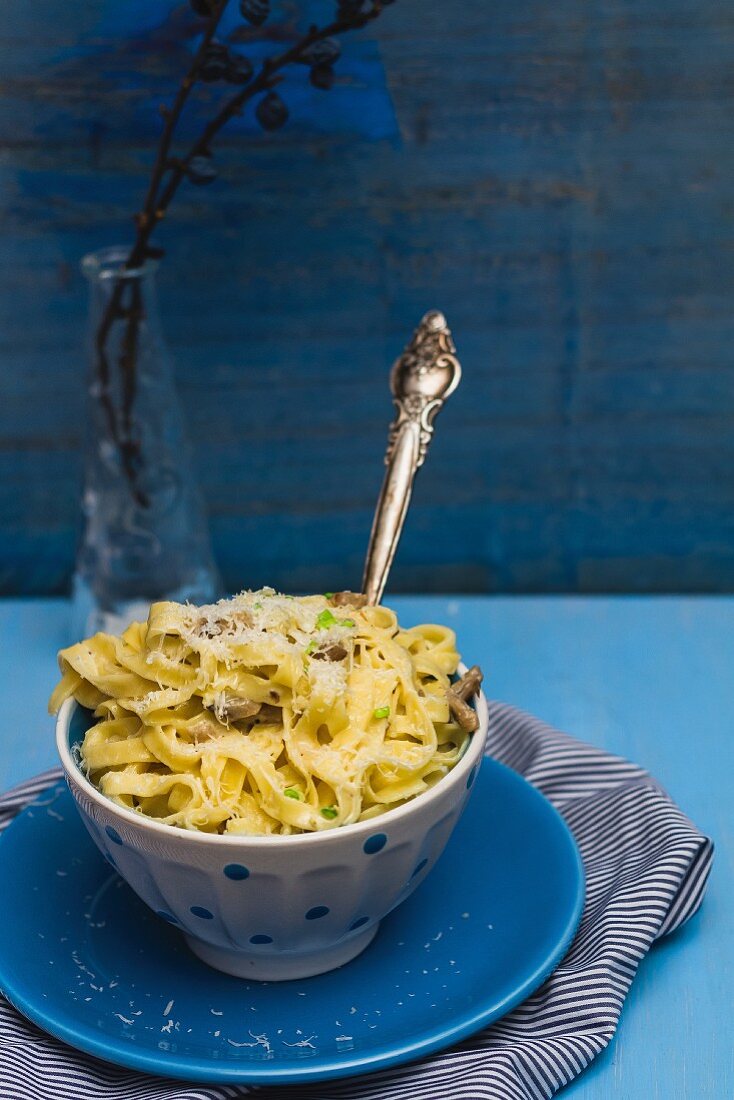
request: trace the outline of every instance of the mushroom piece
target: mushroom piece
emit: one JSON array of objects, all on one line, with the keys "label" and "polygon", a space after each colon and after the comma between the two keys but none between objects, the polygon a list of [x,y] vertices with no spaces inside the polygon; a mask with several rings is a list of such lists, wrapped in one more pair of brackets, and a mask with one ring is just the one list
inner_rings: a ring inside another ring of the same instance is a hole
[{"label": "mushroom piece", "polygon": [[338,607],[347,606],[352,607],[358,610],[367,605],[367,598],[364,594],[352,592],[353,591],[345,590],[333,594],[330,599],[331,605]]},{"label": "mushroom piece", "polygon": [[237,696],[232,693],[225,691],[211,708],[219,720],[227,722],[238,721],[258,715],[262,708],[262,704],[258,702]]},{"label": "mushroom piece", "polygon": [[483,679],[483,675],[478,665],[473,665],[457,682],[453,684],[451,690],[463,700],[466,701],[478,693]]},{"label": "mushroom piece", "polygon": [[312,654],[314,660],[327,660],[333,662],[341,661],[347,657],[347,650],[343,645],[336,643],[324,650],[318,650]]},{"label": "mushroom piece", "polygon": [[214,620],[203,617],[196,622],[194,629],[195,633],[200,637],[210,639],[220,636],[225,630],[228,624],[226,618],[218,618]]},{"label": "mushroom piece", "polygon": [[469,705],[468,700],[478,692],[483,678],[482,672],[478,666],[474,665],[454,684],[446,692],[450,713],[464,731],[473,732],[479,727],[479,719],[475,710]]},{"label": "mushroom piece", "polygon": [[205,710],[187,722],[187,730],[197,739],[207,739],[217,735],[221,728],[212,714]]},{"label": "mushroom piece", "polygon": [[457,695],[453,690],[449,689],[446,694],[450,712],[452,716],[463,730],[467,732],[473,732],[479,727],[479,721],[478,716],[472,707]]},{"label": "mushroom piece", "polygon": [[253,619],[251,614],[245,609],[241,608],[231,613],[231,622],[236,627],[242,626],[250,629],[253,625]]},{"label": "mushroom piece", "polygon": [[282,723],[282,707],[264,703],[260,705],[257,717],[267,722]]},{"label": "mushroom piece", "polygon": [[195,633],[200,637],[211,639],[227,634],[235,633],[239,627],[252,627],[253,623],[252,619],[246,610],[240,609],[229,614],[210,618],[206,616],[200,617],[194,627]]}]

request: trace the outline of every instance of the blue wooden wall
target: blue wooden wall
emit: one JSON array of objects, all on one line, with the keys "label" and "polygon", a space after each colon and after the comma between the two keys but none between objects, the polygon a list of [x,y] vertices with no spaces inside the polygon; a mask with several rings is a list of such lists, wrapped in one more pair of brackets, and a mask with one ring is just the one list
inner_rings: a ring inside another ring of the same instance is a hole
[{"label": "blue wooden wall", "polygon": [[[439,306],[450,318],[465,371],[463,385],[441,418],[434,447],[419,482],[393,578],[394,589],[500,591],[731,590],[734,586],[734,16],[729,0],[461,0],[399,0],[362,39],[346,41],[341,81],[330,97],[308,89],[302,72],[284,87],[294,120],[277,135],[262,135],[247,117],[229,136],[221,155],[222,177],[213,187],[183,190],[161,238],[169,253],[161,276],[163,313],[210,510],[216,553],[230,587],[270,582],[291,589],[336,587],[358,581],[390,413],[386,369],[424,309]],[[175,82],[193,42],[187,6],[166,0],[5,0],[0,28],[0,355],[0,591],[63,591],[73,564],[84,413],[82,340],[86,302],[77,260],[87,249],[126,240],[155,140],[157,102]],[[305,4],[283,3],[270,33],[277,37]]]}]

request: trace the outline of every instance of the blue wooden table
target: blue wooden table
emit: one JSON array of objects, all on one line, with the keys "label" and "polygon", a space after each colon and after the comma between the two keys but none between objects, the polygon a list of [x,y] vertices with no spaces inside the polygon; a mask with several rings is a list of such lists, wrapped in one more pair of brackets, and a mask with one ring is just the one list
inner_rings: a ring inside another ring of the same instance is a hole
[{"label": "blue wooden table", "polygon": [[[727,1100],[734,1095],[734,1029],[732,1025],[732,904],[734,897],[732,826],[732,775],[734,771],[734,598],[564,598],[404,597],[391,601],[405,621],[446,621],[456,629],[463,655],[485,667],[491,696],[516,704],[579,737],[635,760],[653,773],[701,829],[716,838],[718,850],[709,893],[701,913],[685,929],[656,948],[642,966],[623,1013],[620,1029],[612,1047],[564,1094],[582,1100]],[[54,763],[53,724],[45,712],[46,700],[56,677],[55,650],[68,642],[68,605],[62,600],[14,600],[0,603],[0,635],[4,644],[0,781],[1,789]]]}]

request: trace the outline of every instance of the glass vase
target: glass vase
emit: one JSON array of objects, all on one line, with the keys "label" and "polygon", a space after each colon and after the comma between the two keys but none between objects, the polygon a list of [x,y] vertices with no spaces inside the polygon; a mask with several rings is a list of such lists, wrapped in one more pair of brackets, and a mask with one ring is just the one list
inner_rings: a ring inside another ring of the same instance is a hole
[{"label": "glass vase", "polygon": [[208,602],[219,596],[220,584],[212,554],[205,514],[197,486],[168,351],[161,332],[155,285],[157,262],[149,259],[138,269],[125,269],[126,249],[109,248],[85,256],[81,268],[89,283],[90,366],[83,499],[83,530],[73,582],[73,634],[78,639],[100,630],[117,632],[136,618],[146,618],[149,604],[157,600]]}]

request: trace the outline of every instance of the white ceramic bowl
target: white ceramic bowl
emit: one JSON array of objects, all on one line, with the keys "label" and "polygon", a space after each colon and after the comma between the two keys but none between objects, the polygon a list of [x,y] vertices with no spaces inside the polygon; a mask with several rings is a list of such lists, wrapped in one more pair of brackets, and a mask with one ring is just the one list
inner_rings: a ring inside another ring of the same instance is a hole
[{"label": "white ceramic bowl", "polygon": [[413,892],[437,861],[463,809],[484,750],[488,723],[487,701],[482,694],[475,700],[480,723],[459,763],[428,792],[376,819],[317,833],[266,837],[231,836],[190,831],[168,826],[116,805],[99,792],[80,770],[74,752],[90,723],[90,714],[68,699],[57,718],[57,744],[67,781],[87,829],[100,851],[148,906],[183,932],[191,949],[205,962],[230,974],[262,980],[284,980],[311,976],[345,964],[366,948],[376,934],[380,920]]}]

